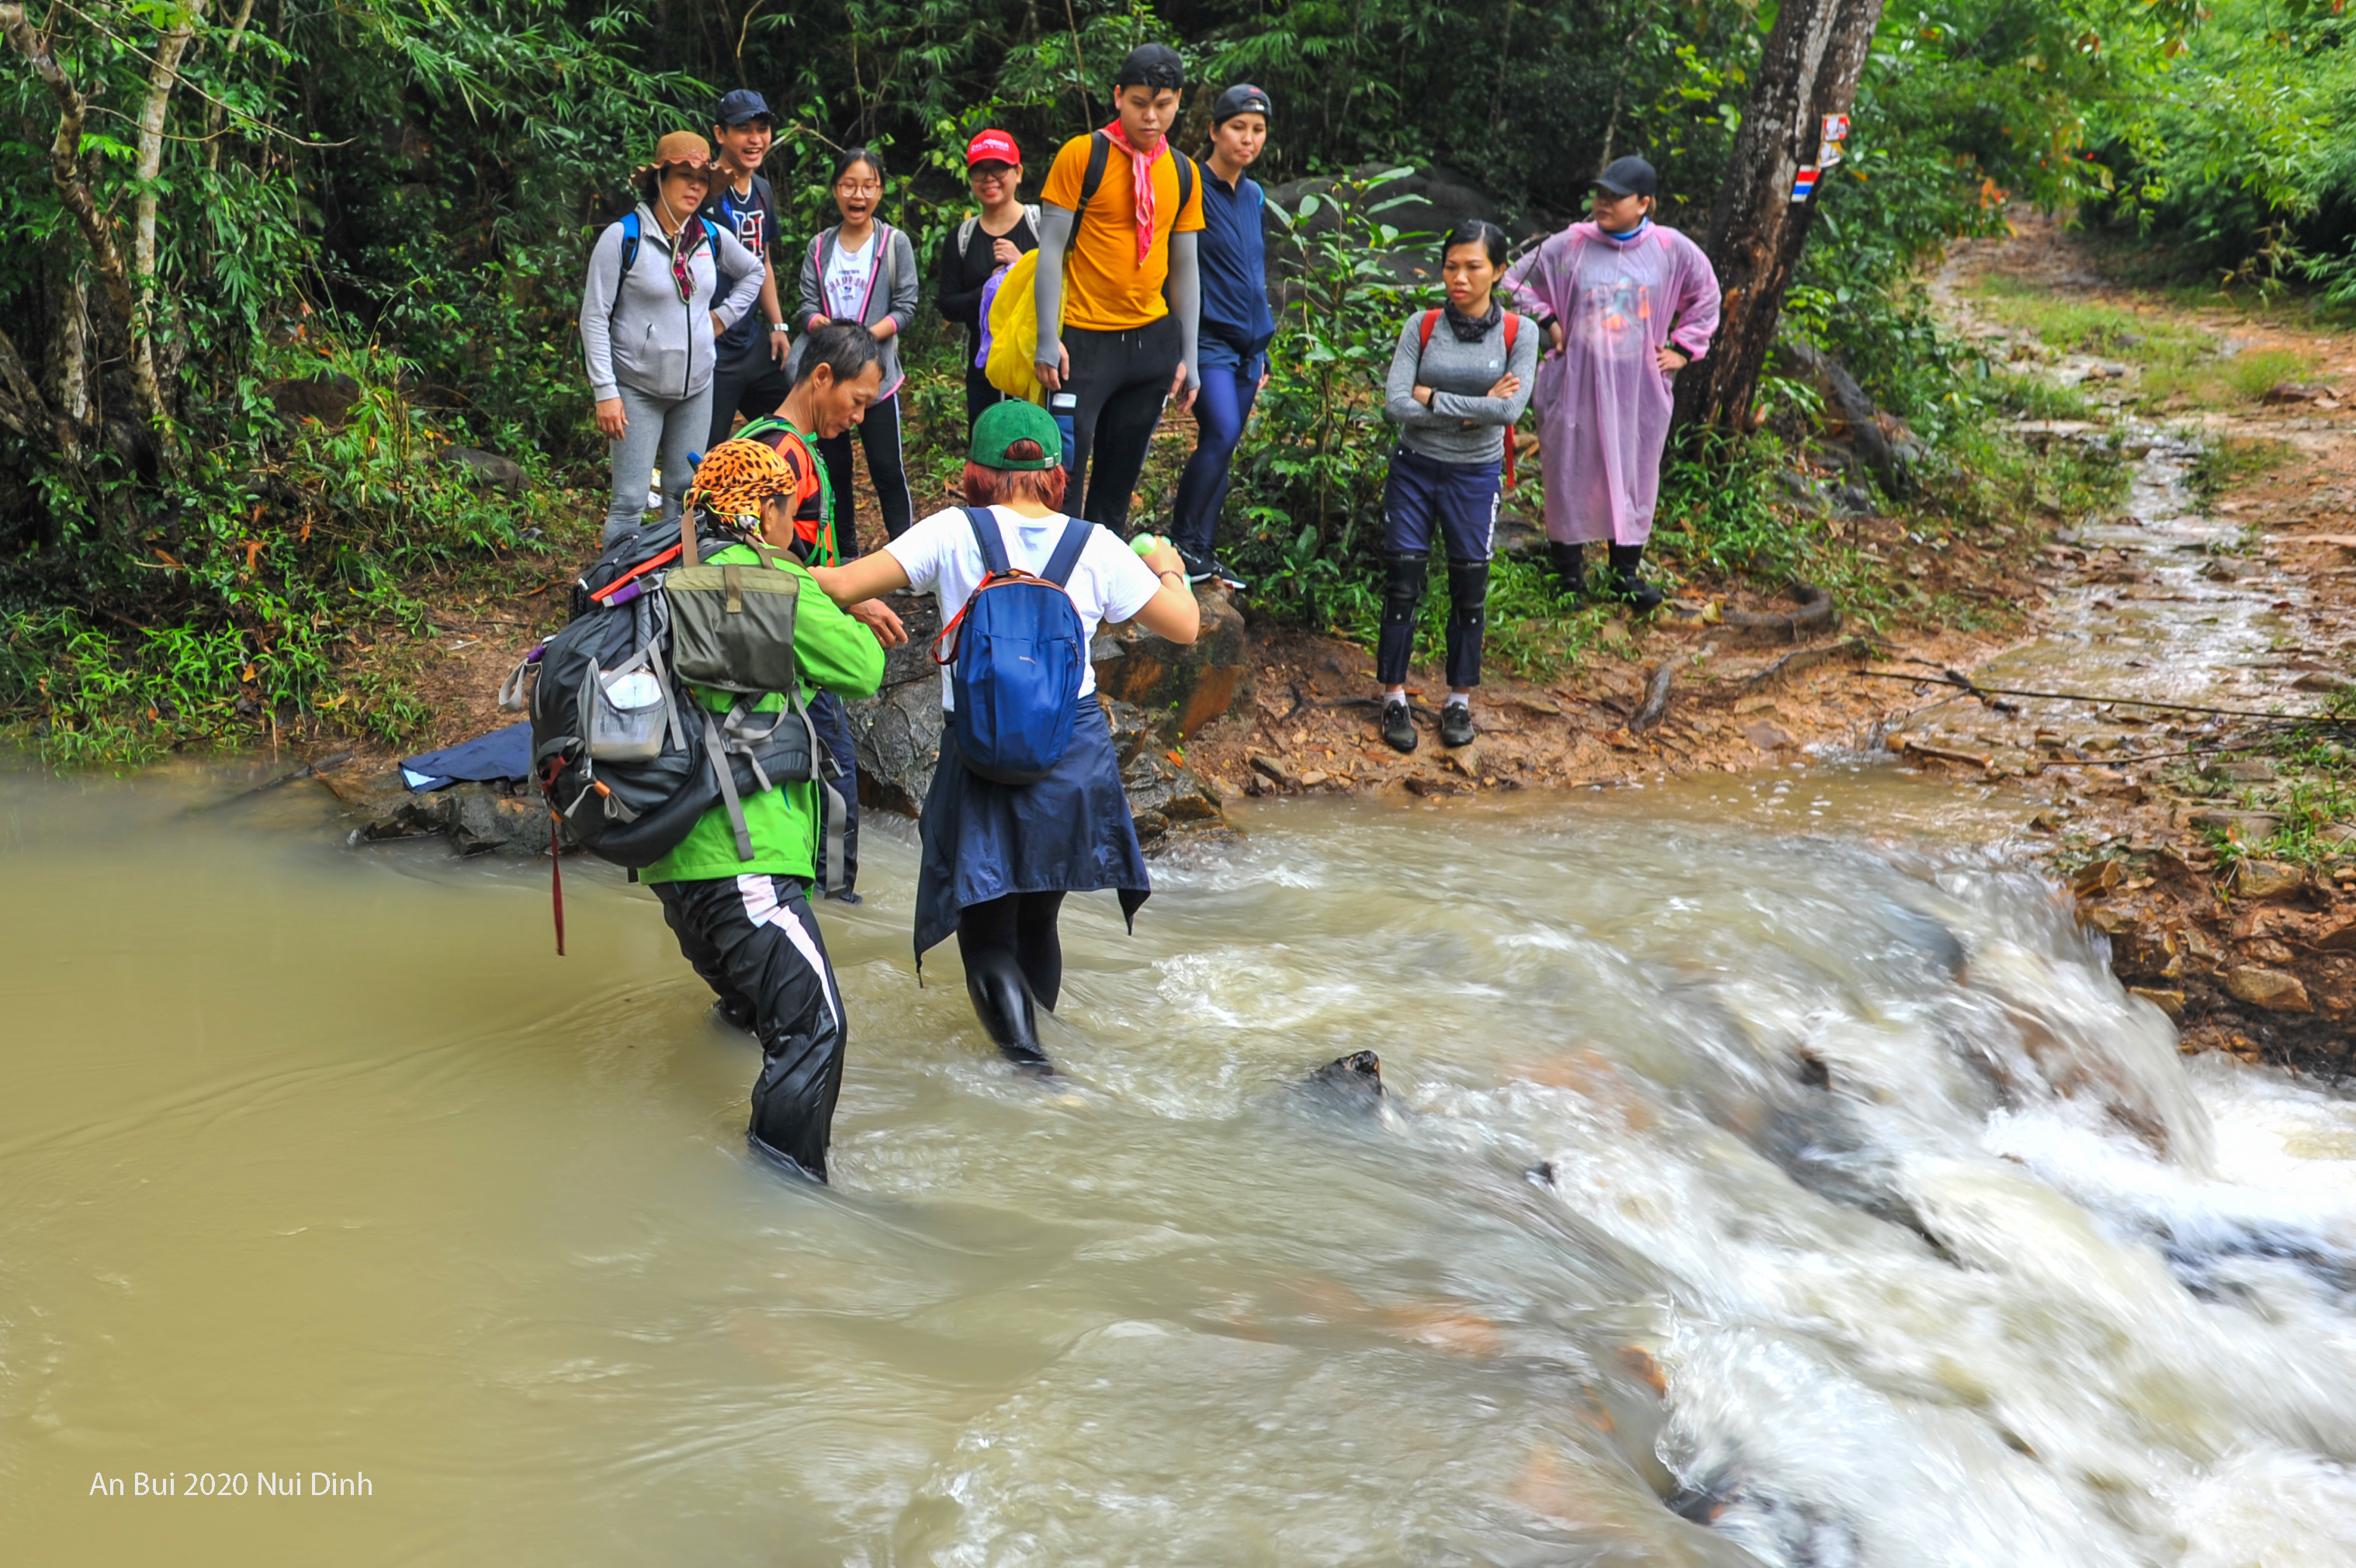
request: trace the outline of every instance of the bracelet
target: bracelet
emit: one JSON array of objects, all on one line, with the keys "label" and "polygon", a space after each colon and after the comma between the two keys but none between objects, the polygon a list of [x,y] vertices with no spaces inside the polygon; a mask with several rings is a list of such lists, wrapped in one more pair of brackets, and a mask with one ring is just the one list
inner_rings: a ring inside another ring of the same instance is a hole
[{"label": "bracelet", "polygon": [[1185,582],[1186,579],[1185,574],[1173,569],[1163,569],[1156,572],[1157,578],[1170,578],[1173,577],[1179,579],[1182,584]]},{"label": "bracelet", "polygon": [[769,331],[773,335],[787,334],[790,330],[784,322],[775,322],[770,325]]}]

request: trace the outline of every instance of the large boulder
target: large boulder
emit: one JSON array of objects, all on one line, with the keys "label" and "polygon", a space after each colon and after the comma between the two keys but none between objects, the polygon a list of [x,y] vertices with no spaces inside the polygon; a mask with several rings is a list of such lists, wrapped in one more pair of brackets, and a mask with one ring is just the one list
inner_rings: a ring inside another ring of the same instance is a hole
[{"label": "large boulder", "polygon": [[1199,592],[1202,630],[1193,645],[1174,645],[1131,622],[1107,630],[1090,649],[1100,693],[1142,709],[1172,740],[1182,740],[1248,699],[1250,682],[1248,635],[1242,613],[1224,590],[1210,588]]},{"label": "large boulder", "polygon": [[463,783],[424,793],[412,792],[396,769],[381,773],[337,773],[320,775],[354,824],[350,839],[357,844],[443,836],[460,854],[470,855],[503,850],[531,854],[547,848],[551,823],[545,807],[527,784]]},{"label": "large boulder", "polygon": [[[1439,273],[1437,248],[1440,237],[1465,219],[1479,219],[1515,230],[1498,204],[1462,176],[1439,165],[1416,168],[1375,188],[1367,198],[1370,206],[1396,202],[1376,219],[1406,237],[1401,248],[1385,260],[1388,269],[1402,284],[1435,283]],[[1329,199],[1336,180],[1326,175],[1291,181],[1267,189],[1269,207],[1294,214],[1308,196],[1320,197],[1319,208],[1292,226],[1270,209],[1263,220],[1270,253],[1280,274],[1296,266],[1292,240],[1328,233],[1340,219]],[[1347,171],[1352,179],[1368,179],[1398,165],[1370,162]]]},{"label": "large boulder", "polygon": [[501,490],[519,495],[525,487],[528,476],[521,464],[509,457],[485,450],[461,446],[450,446],[443,449],[437,455],[437,462],[466,469],[468,483],[475,488]]}]

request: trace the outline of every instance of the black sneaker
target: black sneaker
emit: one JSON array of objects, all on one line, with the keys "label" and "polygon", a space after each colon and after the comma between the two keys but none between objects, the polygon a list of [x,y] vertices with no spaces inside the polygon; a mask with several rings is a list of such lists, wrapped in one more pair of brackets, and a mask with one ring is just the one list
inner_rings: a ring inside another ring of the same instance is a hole
[{"label": "black sneaker", "polygon": [[1641,578],[1632,575],[1622,575],[1613,580],[1612,596],[1640,615],[1657,610],[1664,602],[1664,594],[1658,587]]},{"label": "black sneaker", "polygon": [[1440,732],[1442,743],[1449,747],[1461,747],[1472,742],[1475,732],[1468,703],[1448,703],[1443,705],[1440,717]]},{"label": "black sneaker", "polygon": [[1403,699],[1391,699],[1385,702],[1381,725],[1382,739],[1398,752],[1410,753],[1417,748],[1418,733],[1408,702]]},{"label": "black sneaker", "polygon": [[1181,559],[1185,571],[1186,579],[1190,585],[1199,585],[1213,581],[1218,574],[1215,560],[1199,560],[1180,551]]},{"label": "black sneaker", "polygon": [[1241,592],[1248,589],[1248,583],[1236,573],[1233,568],[1220,560],[1214,559],[1208,569],[1211,579],[1219,582],[1231,591]]}]

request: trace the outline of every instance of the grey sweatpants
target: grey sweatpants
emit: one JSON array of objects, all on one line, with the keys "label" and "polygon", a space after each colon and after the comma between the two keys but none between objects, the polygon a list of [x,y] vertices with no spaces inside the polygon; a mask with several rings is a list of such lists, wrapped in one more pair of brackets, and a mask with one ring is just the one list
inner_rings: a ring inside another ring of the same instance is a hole
[{"label": "grey sweatpants", "polygon": [[610,544],[625,530],[638,525],[645,510],[650,483],[659,453],[662,484],[661,517],[668,522],[680,515],[682,495],[693,475],[692,456],[700,456],[709,430],[712,394],[711,384],[686,400],[663,400],[625,385],[617,387],[626,421],[624,436],[610,445],[614,487],[604,528],[604,542]]}]

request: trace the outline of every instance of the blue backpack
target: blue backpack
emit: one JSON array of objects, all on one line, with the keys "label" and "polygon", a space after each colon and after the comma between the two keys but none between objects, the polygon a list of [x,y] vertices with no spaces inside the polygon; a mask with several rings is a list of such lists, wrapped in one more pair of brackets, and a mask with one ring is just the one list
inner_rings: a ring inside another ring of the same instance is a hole
[{"label": "blue backpack", "polygon": [[1055,769],[1070,740],[1087,653],[1080,615],[1065,587],[1096,525],[1071,517],[1044,572],[1037,576],[1011,565],[997,517],[985,508],[965,507],[988,571],[970,598],[937,637],[932,656],[937,665],[953,662],[951,733],[969,769],[986,778],[1013,786],[1034,783]]}]

